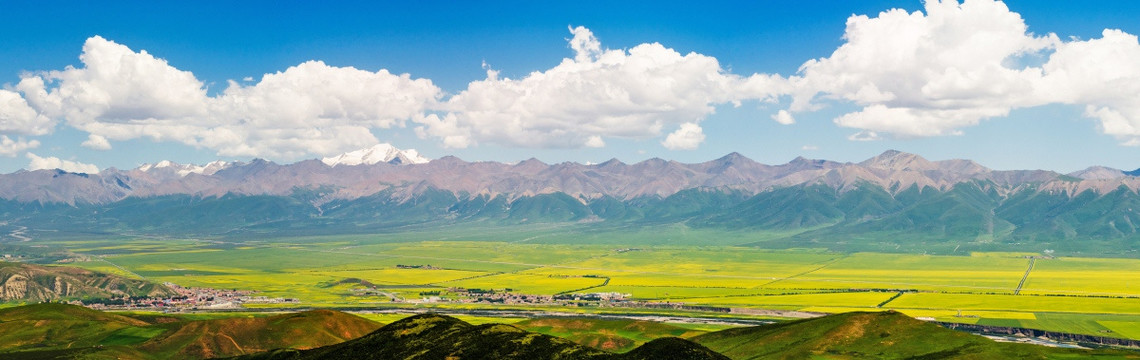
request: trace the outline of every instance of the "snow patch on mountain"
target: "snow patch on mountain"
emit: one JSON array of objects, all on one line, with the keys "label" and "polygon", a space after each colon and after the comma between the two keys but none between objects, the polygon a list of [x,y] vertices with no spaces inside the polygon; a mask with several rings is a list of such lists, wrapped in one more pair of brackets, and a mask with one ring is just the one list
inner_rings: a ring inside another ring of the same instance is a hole
[{"label": "snow patch on mountain", "polygon": [[144,164],[136,169],[143,172],[162,171],[171,172],[183,177],[193,173],[207,176],[212,175],[221,170],[231,166],[232,163],[220,160],[211,162],[204,165],[186,164],[184,165],[167,160],[163,160],[153,164]]},{"label": "snow patch on mountain", "polygon": [[401,150],[387,143],[382,143],[369,148],[349,152],[332,157],[323,158],[321,161],[332,168],[341,165],[348,166],[363,165],[373,165],[381,162],[398,165],[403,164],[423,164],[427,163],[431,160],[423,156],[413,149]]}]

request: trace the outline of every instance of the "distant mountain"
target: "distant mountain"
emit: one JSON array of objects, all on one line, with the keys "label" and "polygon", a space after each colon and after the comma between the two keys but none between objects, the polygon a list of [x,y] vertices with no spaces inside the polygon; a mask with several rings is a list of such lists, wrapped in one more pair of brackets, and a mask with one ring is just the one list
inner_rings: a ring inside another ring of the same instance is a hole
[{"label": "distant mountain", "polygon": [[532,159],[515,164],[488,162],[466,162],[451,156],[427,162],[413,151],[400,151],[385,143],[375,147],[317,161],[309,160],[287,165],[280,165],[260,159],[247,163],[213,163],[203,166],[180,165],[164,162],[127,171],[109,169],[99,174],[76,174],[50,170],[24,171],[0,176],[0,198],[25,203],[105,204],[133,197],[140,198],[180,194],[208,197],[228,195],[290,195],[299,189],[307,191],[318,190],[316,202],[325,203],[334,199],[355,199],[374,195],[387,190],[406,198],[429,187],[471,197],[480,195],[516,197],[563,192],[572,197],[629,199],[644,196],[666,197],[686,189],[699,188],[732,189],[752,194],[789,186],[820,184],[843,190],[866,182],[888,189],[903,189],[914,186],[944,190],[966,181],[987,181],[1008,190],[1027,184],[1048,184],[1059,190],[1109,192],[1119,184],[1134,189],[1140,187],[1140,179],[1125,176],[1111,185],[1102,181],[1074,182],[1050,171],[994,171],[965,160],[931,162],[912,154],[890,151],[860,163],[844,163],[798,158],[784,165],[763,165],[736,153],[704,163],[688,164],[654,158],[630,165],[614,160],[595,165],[571,163],[548,164]]},{"label": "distant mountain", "polygon": [[323,158],[322,162],[331,167],[341,166],[372,165],[383,162],[395,165],[406,164],[424,164],[431,160],[422,156],[415,149],[402,150],[398,149],[391,145],[386,143],[381,143],[370,148],[353,151],[336,156]]},{"label": "distant mountain", "polygon": [[1082,170],[1066,174],[1068,175],[1077,178],[1089,180],[1091,179],[1096,180],[1106,180],[1115,179],[1127,176],[1134,176],[1118,169],[1111,168],[1100,166],[1093,166]]},{"label": "distant mountain", "polygon": [[0,262],[0,302],[37,302],[63,300],[120,298],[124,297],[167,296],[175,295],[174,291],[164,286],[141,280],[130,279],[119,276],[91,271],[74,267],[54,266],[49,267],[20,263]]},{"label": "distant mountain", "polygon": [[332,158],[282,165],[264,160],[189,166],[166,162],[125,171],[109,169],[98,174],[77,174],[54,170],[24,171],[0,175],[0,216],[8,227],[79,232],[219,235],[368,232],[420,224],[428,226],[473,222],[507,225],[542,222],[565,222],[622,227],[680,223],[686,226],[751,231],[776,231],[783,235],[762,245],[794,248],[809,243],[834,249],[924,251],[940,246],[950,249],[1021,249],[1095,252],[1140,251],[1140,178],[1119,170],[1096,167],[1068,174],[1039,170],[994,171],[969,160],[929,161],[918,155],[891,150],[856,164],[800,158],[778,165],[761,164],[735,152],[708,162],[689,164],[655,158],[628,165],[615,159],[593,165],[570,163],[547,164],[534,158],[517,163],[469,162],[450,156],[425,162],[417,154],[382,145]]}]

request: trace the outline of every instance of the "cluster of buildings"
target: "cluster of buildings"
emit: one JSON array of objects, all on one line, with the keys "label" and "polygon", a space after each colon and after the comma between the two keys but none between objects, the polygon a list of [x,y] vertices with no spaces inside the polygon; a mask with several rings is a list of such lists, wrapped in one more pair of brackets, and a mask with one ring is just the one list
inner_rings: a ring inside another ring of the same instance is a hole
[{"label": "cluster of buildings", "polygon": [[199,287],[184,287],[171,283],[163,284],[173,290],[176,294],[166,297],[134,297],[75,301],[85,306],[95,309],[141,309],[171,311],[192,310],[215,310],[238,309],[244,304],[294,304],[300,302],[296,299],[290,298],[271,298],[264,296],[253,296],[254,290],[218,289]]}]

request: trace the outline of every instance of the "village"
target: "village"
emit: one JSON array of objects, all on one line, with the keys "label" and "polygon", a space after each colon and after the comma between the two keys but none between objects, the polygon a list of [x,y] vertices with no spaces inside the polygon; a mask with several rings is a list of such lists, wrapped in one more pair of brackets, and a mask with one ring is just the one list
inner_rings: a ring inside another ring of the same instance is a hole
[{"label": "village", "polygon": [[225,310],[242,309],[244,304],[298,304],[299,300],[292,298],[271,298],[264,296],[254,296],[255,291],[230,289],[218,289],[199,287],[184,287],[168,282],[163,284],[173,290],[177,295],[163,298],[147,297],[133,297],[72,301],[71,303],[99,310],[158,310],[168,312],[203,310]]}]

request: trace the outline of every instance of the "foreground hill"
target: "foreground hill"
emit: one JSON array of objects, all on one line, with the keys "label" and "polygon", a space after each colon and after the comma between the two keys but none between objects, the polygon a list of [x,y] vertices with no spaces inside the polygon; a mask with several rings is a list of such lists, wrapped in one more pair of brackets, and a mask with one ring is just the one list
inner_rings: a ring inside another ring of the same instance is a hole
[{"label": "foreground hill", "polygon": [[[670,329],[644,324],[626,328],[622,332],[648,331],[634,337],[655,338],[623,354],[604,351],[562,338],[526,331],[512,325],[494,324],[472,325],[451,317],[431,314],[417,315],[383,326],[352,315],[334,311],[312,311],[252,318],[244,315],[206,320],[190,320],[164,315],[119,315],[63,304],[36,304],[0,310],[0,359],[195,359],[236,356],[240,359],[529,359],[599,359],[627,360],[642,359],[905,359],[1074,359],[1079,358],[1140,359],[1140,353],[1120,350],[1078,350],[995,342],[983,337],[947,329],[891,312],[837,314],[813,319],[718,331],[686,339],[669,336]],[[613,323],[588,324],[599,320],[583,319],[580,329],[593,328],[600,333],[613,332]],[[537,320],[530,326],[557,324]],[[588,342],[590,338],[582,337],[577,342]]]},{"label": "foreground hill", "polygon": [[66,299],[102,299],[128,297],[162,297],[175,295],[174,291],[165,286],[142,280],[130,279],[115,275],[90,271],[81,268],[57,266],[48,267],[22,263],[0,262],[0,302],[39,302]]},{"label": "foreground hill", "polygon": [[323,310],[313,310],[304,312],[264,317],[241,317],[182,322],[161,326],[169,330],[141,344],[137,348],[163,358],[210,358],[254,353],[283,348],[305,349],[334,344],[357,338],[377,329],[380,325],[367,319],[337,311]]},{"label": "foreground hill", "polygon": [[315,359],[457,359],[647,359],[728,359],[723,356],[692,342],[676,338],[654,340],[626,354],[614,354],[579,345],[562,338],[525,331],[511,325],[497,324],[473,325],[448,316],[426,314],[413,316],[388,325],[361,338],[336,345],[308,350],[283,350],[241,357],[237,359]]},{"label": "foreground hill", "polygon": [[1140,250],[1140,178],[1137,173],[1096,167],[1066,175],[1042,170],[996,171],[967,160],[929,161],[917,155],[890,151],[859,163],[846,163],[798,158],[783,165],[761,164],[735,153],[708,162],[691,164],[653,159],[630,165],[614,160],[594,165],[572,163],[546,164],[533,159],[514,164],[464,161],[450,156],[424,163],[397,161],[349,161],[328,163],[316,160],[281,165],[262,160],[188,168],[172,164],[80,174],[43,170],[0,175],[0,216],[8,220],[0,229],[19,238],[61,236],[72,233],[262,236],[363,233],[419,226],[473,224],[497,226],[550,222],[575,222],[584,226],[622,228],[678,223],[684,226],[780,234],[764,245],[783,247],[824,246],[838,249],[940,251],[962,245],[975,247],[964,251],[1020,249],[1027,251],[1055,250],[1059,253],[1118,253]]},{"label": "foreground hill", "polygon": [[814,358],[837,359],[1037,359],[1060,358],[1117,358],[1140,359],[1140,354],[1120,351],[1094,351],[1064,349],[1025,344],[1001,343],[979,336],[948,329],[908,317],[900,313],[890,311],[886,312],[855,312],[769,325],[724,330],[694,337],[694,341],[735,359],[801,359]]},{"label": "foreground hill", "polygon": [[83,307],[61,304],[35,304],[0,310],[0,359],[102,358],[111,359],[200,359],[240,355],[281,348],[305,349],[339,343],[362,336],[380,327],[380,324],[353,315],[335,311],[320,310],[260,317],[241,316],[204,320],[189,320],[168,316],[138,315],[127,316],[92,310]]}]

